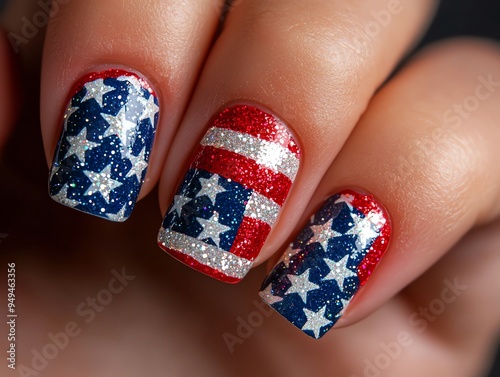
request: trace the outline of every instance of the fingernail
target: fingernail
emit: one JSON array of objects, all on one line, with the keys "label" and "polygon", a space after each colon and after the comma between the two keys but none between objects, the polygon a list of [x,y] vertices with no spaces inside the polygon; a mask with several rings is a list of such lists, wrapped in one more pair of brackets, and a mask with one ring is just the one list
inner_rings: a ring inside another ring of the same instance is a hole
[{"label": "fingernail", "polygon": [[342,315],[359,288],[365,284],[387,249],[391,233],[390,223],[386,212],[372,195],[362,194],[349,189],[329,198],[319,211],[314,215],[285,253],[283,258],[274,268],[263,283],[260,295],[262,299],[294,325],[310,336],[318,339],[331,329]]},{"label": "fingernail", "polygon": [[79,82],[67,107],[63,122],[63,129],[54,158],[49,181],[49,193],[54,200],[69,207],[113,221],[125,221],[131,214],[145,177],[154,140],[159,113],[158,99],[148,83],[137,75],[128,71],[114,69],[88,75]]},{"label": "fingernail", "polygon": [[195,269],[224,282],[236,283],[246,275],[263,246],[288,194],[299,168],[300,150],[296,141],[285,124],[276,117],[256,107],[247,105],[237,105],[221,111],[212,121],[205,135],[165,217],[158,236],[159,246],[176,258]]}]

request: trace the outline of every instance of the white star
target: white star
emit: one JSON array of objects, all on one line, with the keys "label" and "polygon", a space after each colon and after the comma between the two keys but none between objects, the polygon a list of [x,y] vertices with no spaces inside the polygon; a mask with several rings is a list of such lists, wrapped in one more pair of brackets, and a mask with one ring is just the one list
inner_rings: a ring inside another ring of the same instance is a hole
[{"label": "white star", "polygon": [[85,163],[85,152],[91,149],[100,145],[99,143],[92,142],[87,139],[87,129],[88,128],[84,127],[77,136],[65,136],[70,144],[70,147],[66,154],[66,156],[76,155],[82,165],[86,164]]},{"label": "white star", "polygon": [[85,96],[81,100],[82,103],[90,99],[94,98],[102,109],[104,107],[103,102],[103,96],[108,93],[117,89],[115,88],[104,84],[104,79],[98,79],[96,80],[85,84],[86,92]]},{"label": "white star", "polygon": [[221,234],[231,229],[231,228],[223,224],[219,223],[218,213],[214,210],[214,215],[209,219],[197,218],[197,220],[203,228],[203,230],[197,238],[200,240],[207,239],[211,239],[215,243],[218,248],[220,244],[220,238]]},{"label": "white star", "polygon": [[335,280],[339,286],[342,291],[345,279],[351,277],[356,277],[357,273],[354,272],[347,268],[347,264],[349,260],[349,255],[344,256],[340,261],[336,262],[330,259],[324,259],[324,261],[328,266],[330,268],[330,272],[322,280]]},{"label": "white star", "polygon": [[379,230],[385,225],[387,221],[382,212],[372,211],[365,216],[373,223],[377,230]]},{"label": "white star", "polygon": [[149,119],[152,127],[155,127],[155,115],[159,112],[159,108],[154,101],[154,96],[150,95],[149,99],[147,100],[142,97],[139,98],[139,102],[144,106],[144,109],[139,120],[140,121],[145,119]]},{"label": "white star", "polygon": [[108,219],[112,221],[118,222],[122,222],[126,220],[125,214],[126,208],[126,204],[124,204],[120,211],[118,213],[114,214],[107,214]]},{"label": "white star", "polygon": [[175,195],[173,204],[168,214],[172,213],[176,213],[180,218],[182,209],[188,202],[192,200],[191,198],[186,197],[182,195]]},{"label": "white star", "polygon": [[148,163],[144,160],[145,154],[145,150],[146,148],[144,147],[141,152],[138,156],[133,156],[131,153],[128,157],[132,165],[132,166],[126,177],[130,177],[134,175],[135,175],[139,183],[141,182],[142,174],[144,170],[148,165]]},{"label": "white star", "polygon": [[303,310],[307,318],[307,322],[303,326],[301,329],[304,331],[307,330],[311,330],[314,334],[314,336],[317,340],[319,337],[321,328],[332,323],[333,322],[325,318],[326,305],[318,310],[318,313],[305,308]]},{"label": "white star", "polygon": [[272,290],[272,284],[269,284],[263,291],[259,292],[260,297],[263,299],[270,305],[283,301],[283,297],[273,295]]},{"label": "white star", "polygon": [[299,295],[305,304],[307,301],[307,292],[321,288],[316,284],[309,281],[310,268],[300,275],[293,275],[287,274],[288,278],[292,284],[286,292],[286,296],[287,295],[294,293],[300,294]]},{"label": "white star", "polygon": [[353,208],[352,201],[354,200],[354,196],[350,194],[343,194],[336,200],[334,204],[345,203],[349,208],[352,212]]},{"label": "white star", "polygon": [[333,219],[331,219],[324,224],[320,225],[314,225],[310,226],[310,228],[314,234],[312,238],[308,241],[308,245],[312,243],[316,242],[320,243],[324,250],[327,251],[328,241],[332,238],[342,236],[342,234],[331,229]]},{"label": "white star", "polygon": [[57,194],[51,196],[53,199],[60,203],[73,208],[80,204],[80,202],[76,200],[70,199],[67,197],[67,193],[68,187],[65,183]]},{"label": "white star", "polygon": [[122,185],[122,183],[111,178],[111,165],[107,165],[100,173],[84,170],[84,173],[88,178],[91,182],[91,184],[84,194],[85,196],[92,195],[96,193],[100,193],[108,204],[111,191],[118,187]]},{"label": "white star", "polygon": [[200,197],[204,195],[208,196],[212,203],[215,204],[217,194],[222,193],[226,191],[223,187],[219,185],[218,180],[219,182],[219,176],[215,174],[208,179],[204,178],[200,178],[201,190],[197,193],[197,197]]},{"label": "white star", "polygon": [[103,137],[107,137],[113,135],[117,135],[124,147],[130,149],[133,141],[135,137],[136,129],[136,123],[127,120],[125,107],[123,107],[116,116],[111,115],[102,113],[102,117],[105,119],[109,126],[103,136]]},{"label": "white star", "polygon": [[352,228],[347,231],[345,235],[354,235],[357,237],[356,241],[356,245],[359,250],[364,250],[370,240],[375,238],[379,236],[378,230],[368,217],[362,217],[352,212],[351,216],[354,222]]}]

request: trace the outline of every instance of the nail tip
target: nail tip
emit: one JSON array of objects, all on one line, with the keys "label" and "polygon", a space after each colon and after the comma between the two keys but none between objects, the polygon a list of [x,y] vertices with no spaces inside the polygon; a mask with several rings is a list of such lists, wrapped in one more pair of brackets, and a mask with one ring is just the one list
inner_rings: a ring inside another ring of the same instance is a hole
[{"label": "nail tip", "polygon": [[233,283],[239,282],[248,272],[266,240],[287,196],[299,165],[299,154],[293,137],[284,124],[272,115],[250,105],[234,105],[223,110],[215,116],[200,144],[193,160],[164,218],[159,238],[175,257],[191,267],[217,279]]},{"label": "nail tip", "polygon": [[[49,195],[53,201],[65,207],[66,208],[74,210],[80,213],[94,217],[100,219],[115,223],[122,223],[127,221],[130,217],[131,216],[120,217],[122,216],[116,216],[116,214],[107,214],[103,215],[97,214],[93,212],[87,211],[85,209],[79,208],[73,205],[66,202],[60,200]],[[115,216],[117,217],[112,217]]]},{"label": "nail tip", "polygon": [[275,312],[288,321],[293,325],[295,329],[300,331],[302,333],[315,340],[319,340],[331,330],[333,329],[336,323],[340,317],[336,319],[331,327],[325,330],[321,330],[317,338],[313,330],[303,330],[299,324],[292,322],[281,312],[279,308],[274,305],[273,299],[269,299],[269,296],[264,291],[260,291],[259,294],[261,300],[271,307]]},{"label": "nail tip", "polygon": [[201,273],[209,277],[227,284],[236,284],[242,281],[242,280],[245,277],[237,278],[226,275],[221,272],[199,262],[195,259],[191,257],[183,251],[176,250],[166,245],[161,235],[161,230],[157,240],[157,246],[161,249],[171,257],[185,265],[193,270]]},{"label": "nail tip", "polygon": [[333,327],[346,310],[353,297],[371,274],[387,249],[390,238],[390,222],[387,212],[371,195],[358,193],[352,190],[345,190],[329,198],[310,220],[307,225],[300,233],[279,262],[264,281],[263,286],[265,301],[286,319],[308,335],[318,339]]},{"label": "nail tip", "polygon": [[78,82],[75,91],[66,108],[63,123],[63,128],[55,154],[49,180],[49,193],[57,202],[85,213],[114,222],[123,222],[127,220],[137,199],[145,177],[154,140],[159,112],[159,104],[158,99],[145,80],[134,73],[118,69],[111,69],[106,71],[91,73]]}]

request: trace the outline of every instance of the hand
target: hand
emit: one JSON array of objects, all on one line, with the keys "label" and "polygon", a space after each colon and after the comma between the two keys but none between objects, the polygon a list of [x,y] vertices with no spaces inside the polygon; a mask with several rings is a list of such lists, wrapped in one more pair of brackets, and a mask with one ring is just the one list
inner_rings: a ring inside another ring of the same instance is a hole
[{"label": "hand", "polygon": [[[231,230],[210,233],[214,223],[226,204],[219,194],[236,190],[220,179],[207,184],[203,199],[198,186],[212,175],[184,176],[195,153],[197,167],[208,166],[207,158],[196,151],[214,115],[231,103],[259,105],[287,136],[285,147],[301,162],[297,172],[266,156],[258,165],[276,169],[293,183],[289,191],[280,185],[272,198],[278,208],[260,216],[272,231],[248,259],[257,266],[279,252],[292,257],[284,246],[297,237],[307,243],[300,229],[323,225],[317,214],[308,226],[308,220],[329,196],[349,187],[373,194],[386,223],[391,225],[390,245],[376,250],[385,255],[372,276],[356,295],[334,329],[320,341],[310,340],[255,299],[264,266],[254,271],[235,288],[207,279],[157,252],[153,243],[159,222],[152,195],[139,203],[127,223],[118,225],[59,208],[43,196],[43,167],[22,130],[8,153],[9,178],[6,183],[9,238],[4,242],[5,256],[16,259],[19,310],[26,318],[18,326],[18,366],[26,366],[25,375],[63,376],[154,375],[167,371],[167,375],[377,375],[468,375],[480,373],[498,327],[499,309],[495,296],[498,240],[498,183],[496,141],[498,137],[498,47],[485,41],[461,40],[443,42],[420,53],[389,81],[385,81],[429,21],[435,2],[403,2],[395,8],[384,1],[351,3],[333,2],[300,3],[235,2],[215,46],[210,46],[220,15],[211,2],[145,4],[89,1],[62,4],[47,30],[42,71],[41,120],[47,162],[67,170],[52,170],[49,193],[60,201],[87,212],[120,220],[131,213],[135,194],[145,198],[158,181],[161,211],[167,215],[161,229],[186,234],[193,220],[203,243],[222,249]],[[271,278],[271,294],[280,299],[312,305],[308,292],[297,290],[292,301],[285,297],[294,279],[305,273],[302,262],[292,261],[298,269],[273,274],[285,284],[282,288]],[[127,106],[141,110],[125,116],[134,135],[109,132],[119,114],[106,110],[121,90],[127,93]],[[209,268],[184,249],[175,256],[222,280],[239,280],[246,271]],[[341,312],[343,301],[325,309],[324,324],[309,329],[300,315],[295,324],[311,336],[323,335]],[[131,72],[108,77],[95,92],[88,88],[99,79],[85,74],[120,68]],[[367,243],[356,244],[364,254],[381,234],[347,236],[347,228],[342,236],[353,241],[364,238]],[[126,163],[106,162],[105,142],[114,143]],[[197,206],[169,206],[175,196],[188,198],[211,211],[207,216]],[[331,250],[331,234],[304,257]],[[141,154],[148,170],[130,174]],[[96,115],[91,131],[80,129],[87,115]],[[326,278],[313,273],[306,279],[316,287]],[[285,304],[272,305],[286,316],[290,314]],[[163,246],[173,252],[172,239],[162,238]],[[217,221],[218,226],[231,227],[233,219]],[[78,142],[87,142],[87,150],[70,147]],[[145,124],[155,129],[155,136],[144,131]],[[224,133],[215,143],[232,139]],[[139,150],[136,134],[144,135]],[[65,123],[59,119],[69,107]],[[357,292],[360,282],[350,280]],[[280,214],[269,221],[270,212]],[[320,291],[329,294],[326,283]]]}]

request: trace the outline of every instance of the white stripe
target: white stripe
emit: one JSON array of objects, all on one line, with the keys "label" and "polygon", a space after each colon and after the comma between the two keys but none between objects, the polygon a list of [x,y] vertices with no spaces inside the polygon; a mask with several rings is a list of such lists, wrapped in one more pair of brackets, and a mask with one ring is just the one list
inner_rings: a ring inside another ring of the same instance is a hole
[{"label": "white stripe", "polygon": [[274,202],[260,194],[254,191],[251,196],[246,207],[244,215],[245,216],[260,220],[272,226],[276,220],[279,213],[281,207]]},{"label": "white stripe", "polygon": [[282,173],[293,181],[295,179],[299,166],[299,159],[290,151],[277,143],[271,142],[254,137],[251,135],[231,130],[213,127],[207,133],[201,142],[202,146],[210,146],[227,150],[244,156],[255,161],[259,164],[264,166],[276,172]]},{"label": "white stripe", "polygon": [[172,249],[189,256],[200,263],[216,270],[230,277],[241,279],[246,275],[252,266],[252,262],[246,259],[242,258],[192,237],[167,229],[161,228],[158,235],[158,242],[164,247]]}]

